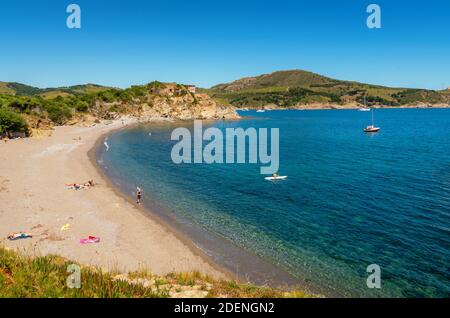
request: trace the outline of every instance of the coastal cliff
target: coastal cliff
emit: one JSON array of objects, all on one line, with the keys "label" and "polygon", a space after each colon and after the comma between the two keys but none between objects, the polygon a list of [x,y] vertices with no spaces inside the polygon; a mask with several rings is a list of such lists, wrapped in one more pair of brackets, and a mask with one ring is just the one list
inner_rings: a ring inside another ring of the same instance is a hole
[{"label": "coastal cliff", "polygon": [[77,125],[88,126],[103,120],[119,119],[123,117],[134,118],[140,121],[165,120],[214,119],[235,119],[240,118],[232,105],[225,106],[220,105],[207,94],[198,92],[195,86],[170,83],[153,82],[146,85],[135,86],[125,89],[110,88],[91,84],[52,89],[39,89],[15,83],[11,84],[3,83],[3,88],[9,88],[0,91],[0,117],[0,137],[19,133],[23,136],[28,135],[48,135],[54,126],[65,125]]},{"label": "coastal cliff", "polygon": [[202,93],[197,93],[192,87],[171,83],[158,83],[156,82],[148,85],[144,91],[137,97],[126,100],[117,101],[110,103],[100,101],[96,101],[93,111],[97,118],[111,119],[115,119],[123,115],[127,115],[142,120],[149,120],[172,119],[179,120],[202,119],[235,119],[239,117],[233,107],[221,106],[206,94]]}]

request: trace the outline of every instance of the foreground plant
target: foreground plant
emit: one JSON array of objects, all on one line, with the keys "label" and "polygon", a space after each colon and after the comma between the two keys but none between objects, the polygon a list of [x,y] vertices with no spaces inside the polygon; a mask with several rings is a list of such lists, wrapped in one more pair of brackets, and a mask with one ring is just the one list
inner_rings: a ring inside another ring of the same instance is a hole
[{"label": "foreground plant", "polygon": [[243,284],[227,280],[217,280],[197,272],[187,273],[172,273],[165,276],[156,276],[145,270],[124,274],[103,271],[97,268],[84,266],[80,267],[82,278],[80,288],[72,288],[67,282],[69,274],[67,269],[75,263],[58,256],[41,256],[32,258],[18,253],[9,249],[0,247],[0,298],[129,298],[195,297],[240,297],[244,298],[257,297],[267,298],[292,297],[311,297],[302,291],[292,291],[288,292],[268,287],[261,287],[248,284]]}]

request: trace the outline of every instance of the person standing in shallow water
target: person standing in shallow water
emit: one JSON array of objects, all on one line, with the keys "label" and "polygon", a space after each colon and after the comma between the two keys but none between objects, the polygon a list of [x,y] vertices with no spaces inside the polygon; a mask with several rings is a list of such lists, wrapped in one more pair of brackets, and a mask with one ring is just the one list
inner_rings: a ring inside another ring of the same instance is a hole
[{"label": "person standing in shallow water", "polygon": [[138,187],[137,186],[136,197],[136,202],[139,206],[141,204],[142,192],[140,188]]}]

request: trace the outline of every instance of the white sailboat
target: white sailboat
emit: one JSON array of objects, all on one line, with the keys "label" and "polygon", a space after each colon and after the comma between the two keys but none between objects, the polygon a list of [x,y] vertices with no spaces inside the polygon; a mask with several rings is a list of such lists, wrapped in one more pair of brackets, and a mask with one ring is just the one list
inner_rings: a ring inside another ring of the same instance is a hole
[{"label": "white sailboat", "polygon": [[372,113],[372,125],[367,126],[364,130],[364,132],[368,133],[372,133],[377,132],[380,130],[380,127],[375,127],[374,122],[374,112],[373,108],[371,109]]},{"label": "white sailboat", "polygon": [[364,107],[358,109],[358,111],[366,112],[370,111],[370,108],[367,107],[367,102],[366,100],[367,92],[364,96]]},{"label": "white sailboat", "polygon": [[[364,111],[371,111],[372,113],[372,125],[369,125],[364,128],[364,132],[369,133],[374,133],[379,131],[380,129],[379,127],[375,127],[374,122],[374,109],[372,108],[368,108],[367,105],[367,91],[366,94],[364,96]],[[362,110],[361,108],[360,110]]]}]

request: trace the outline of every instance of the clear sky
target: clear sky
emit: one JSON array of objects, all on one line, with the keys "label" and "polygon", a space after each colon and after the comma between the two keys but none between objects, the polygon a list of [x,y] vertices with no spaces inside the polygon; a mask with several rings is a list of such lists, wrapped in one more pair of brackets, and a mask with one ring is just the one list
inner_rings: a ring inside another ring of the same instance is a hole
[{"label": "clear sky", "polygon": [[[297,0],[293,1],[281,0],[190,0],[122,0],[15,0],[0,2],[0,81],[16,81],[40,87],[51,87],[87,83],[126,87],[132,84],[143,84],[154,80],[190,83],[206,87],[248,76],[253,76],[278,70],[303,69],[340,79],[353,80],[391,86],[440,89],[450,85],[450,0]],[[82,29],[71,30],[66,27],[66,7],[72,3],[80,5],[82,12]],[[382,11],[382,29],[368,29],[366,7],[371,3],[380,4]]]}]

